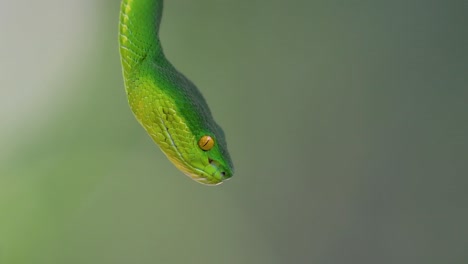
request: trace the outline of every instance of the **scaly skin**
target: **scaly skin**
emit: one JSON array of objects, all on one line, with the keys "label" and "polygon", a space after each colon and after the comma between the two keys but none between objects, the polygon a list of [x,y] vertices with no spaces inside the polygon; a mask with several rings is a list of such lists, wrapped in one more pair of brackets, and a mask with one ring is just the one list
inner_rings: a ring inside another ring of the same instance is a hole
[{"label": "scaly skin", "polygon": [[[184,173],[198,182],[211,185],[218,184],[232,176],[233,168],[222,129],[217,125],[212,116],[207,104],[195,85],[179,72],[175,68],[164,56],[158,36],[163,4],[163,0],[122,0],[120,16],[119,36],[121,60],[125,85],[129,104],[136,118],[169,159]],[[206,151],[201,149],[198,144],[199,140],[206,135],[212,137],[215,143],[211,149]]]}]

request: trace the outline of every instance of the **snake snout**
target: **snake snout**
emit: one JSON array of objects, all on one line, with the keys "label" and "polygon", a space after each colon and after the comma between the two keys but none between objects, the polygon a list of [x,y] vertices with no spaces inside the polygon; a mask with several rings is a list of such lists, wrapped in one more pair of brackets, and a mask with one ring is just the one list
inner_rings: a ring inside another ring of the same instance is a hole
[{"label": "snake snout", "polygon": [[215,170],[213,174],[212,175],[216,178],[220,179],[222,181],[226,180],[232,177],[232,173],[228,170],[222,165],[218,162],[214,160],[210,159],[209,158],[209,163]]}]

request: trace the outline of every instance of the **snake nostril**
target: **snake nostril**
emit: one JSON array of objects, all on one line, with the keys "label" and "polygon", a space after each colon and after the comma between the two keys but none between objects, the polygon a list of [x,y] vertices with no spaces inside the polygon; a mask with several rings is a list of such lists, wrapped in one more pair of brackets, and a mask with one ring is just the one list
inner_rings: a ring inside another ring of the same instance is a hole
[{"label": "snake nostril", "polygon": [[213,162],[213,160],[209,158],[208,159],[209,163],[212,164]]},{"label": "snake nostril", "polygon": [[221,172],[222,177],[223,176],[226,176],[226,173],[225,172]]}]

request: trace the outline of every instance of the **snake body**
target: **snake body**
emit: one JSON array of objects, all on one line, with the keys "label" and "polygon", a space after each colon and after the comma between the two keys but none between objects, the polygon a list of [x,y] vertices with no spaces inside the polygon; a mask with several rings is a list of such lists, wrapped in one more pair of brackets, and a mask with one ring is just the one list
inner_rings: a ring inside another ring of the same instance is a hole
[{"label": "snake body", "polygon": [[232,176],[233,172],[233,166],[228,152],[223,130],[214,120],[205,99],[193,83],[177,70],[166,58],[162,49],[158,34],[161,20],[163,4],[163,0],[122,0],[120,14],[119,37],[120,54],[125,86],[129,104],[136,118],[157,145],[174,165],[185,174],[198,182],[211,185],[218,184]]}]

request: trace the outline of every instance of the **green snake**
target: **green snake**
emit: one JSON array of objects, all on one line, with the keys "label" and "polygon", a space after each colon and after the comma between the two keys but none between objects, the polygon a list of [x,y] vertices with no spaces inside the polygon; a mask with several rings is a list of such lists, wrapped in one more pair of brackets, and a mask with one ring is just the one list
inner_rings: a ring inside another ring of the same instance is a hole
[{"label": "green snake", "polygon": [[163,4],[163,0],[122,0],[120,13],[119,32],[120,55],[126,92],[129,104],[137,120],[172,163],[185,174],[200,183],[211,185],[219,184],[233,176],[233,166],[227,147],[223,130],[214,120],[205,99],[195,85],[174,67],[164,55],[159,38],[159,28],[161,20]]}]

